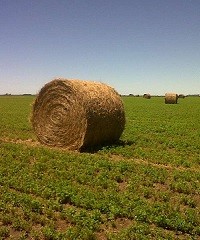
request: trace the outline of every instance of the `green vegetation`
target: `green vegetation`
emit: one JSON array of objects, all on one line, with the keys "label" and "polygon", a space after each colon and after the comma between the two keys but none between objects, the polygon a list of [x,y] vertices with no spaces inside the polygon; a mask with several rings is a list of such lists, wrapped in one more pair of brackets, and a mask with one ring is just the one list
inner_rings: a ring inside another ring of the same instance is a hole
[{"label": "green vegetation", "polygon": [[149,100],[143,98],[123,97],[126,111],[127,125],[120,142],[112,146],[105,146],[97,150],[81,153],[49,148],[38,144],[29,121],[33,96],[1,96],[0,101],[1,120],[0,125],[0,239],[42,239],[51,240],[78,239],[83,240],[106,239],[110,240],[137,239],[200,239],[200,150],[200,98],[194,96],[179,100],[179,104],[171,105],[165,105],[163,97],[153,97]]}]

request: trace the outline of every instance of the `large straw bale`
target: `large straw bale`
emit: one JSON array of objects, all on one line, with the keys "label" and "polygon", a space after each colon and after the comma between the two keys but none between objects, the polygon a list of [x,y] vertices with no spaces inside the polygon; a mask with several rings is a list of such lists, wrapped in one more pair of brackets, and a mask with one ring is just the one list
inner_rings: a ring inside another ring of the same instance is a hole
[{"label": "large straw bale", "polygon": [[143,96],[143,98],[147,99],[151,99],[151,95],[149,93],[145,93]]},{"label": "large straw bale", "polygon": [[178,94],[174,93],[166,93],[165,96],[165,104],[177,104],[178,98]]},{"label": "large straw bale", "polygon": [[64,147],[69,149],[80,150],[88,147],[110,143],[117,141],[120,137],[125,127],[125,116],[123,103],[120,96],[113,88],[102,83],[97,82],[63,79],[55,79],[44,86],[40,91],[33,105],[33,109],[31,121],[38,140],[43,144],[51,146],[55,146]]}]

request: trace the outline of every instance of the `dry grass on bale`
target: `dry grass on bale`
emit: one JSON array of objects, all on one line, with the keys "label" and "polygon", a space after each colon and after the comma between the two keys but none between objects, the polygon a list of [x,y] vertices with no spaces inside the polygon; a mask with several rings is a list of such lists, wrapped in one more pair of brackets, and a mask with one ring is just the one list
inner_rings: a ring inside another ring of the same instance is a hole
[{"label": "dry grass on bale", "polygon": [[144,93],[143,98],[147,99],[151,99],[151,95],[148,93],[149,94],[145,94]]},{"label": "dry grass on bale", "polygon": [[165,96],[165,104],[177,104],[178,98],[178,94],[174,93],[166,93]]},{"label": "dry grass on bale", "polygon": [[123,103],[120,96],[113,88],[102,83],[88,81],[61,79],[55,79],[44,86],[40,91],[33,105],[32,117],[31,118],[33,128],[39,141],[43,144],[51,146],[66,147],[64,148],[75,150],[80,150],[84,148],[115,142],[120,138],[125,126],[125,115]]}]

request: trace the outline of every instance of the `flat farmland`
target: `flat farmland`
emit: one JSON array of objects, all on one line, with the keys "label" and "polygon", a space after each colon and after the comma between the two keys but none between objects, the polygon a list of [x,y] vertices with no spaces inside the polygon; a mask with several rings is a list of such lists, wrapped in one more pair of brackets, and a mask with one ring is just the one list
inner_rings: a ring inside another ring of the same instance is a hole
[{"label": "flat farmland", "polygon": [[164,97],[154,97],[147,99],[140,97],[123,97],[126,116],[126,127],[120,140],[117,144],[90,149],[86,152],[75,152],[62,149],[45,147],[38,143],[29,120],[34,96],[0,96],[0,239],[32,239],[61,240],[67,239],[94,240],[153,239],[200,239],[200,97],[188,97],[178,100],[178,104],[164,104]]}]

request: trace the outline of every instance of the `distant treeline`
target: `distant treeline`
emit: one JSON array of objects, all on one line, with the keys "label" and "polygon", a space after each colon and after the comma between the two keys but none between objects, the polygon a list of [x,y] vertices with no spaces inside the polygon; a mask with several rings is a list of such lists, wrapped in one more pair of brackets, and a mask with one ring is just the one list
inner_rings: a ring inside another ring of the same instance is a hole
[{"label": "distant treeline", "polygon": [[[200,94],[190,94],[186,95],[180,94],[178,95],[181,99],[181,97],[200,97]],[[129,95],[124,94],[126,95],[122,95],[120,96],[133,97],[144,97],[145,93],[144,95],[134,94],[127,94]],[[164,95],[151,95],[151,97],[164,97]]]},{"label": "distant treeline", "polygon": [[31,94],[27,93],[23,94],[13,94],[7,93],[5,94],[0,94],[0,96],[35,96],[35,94]]}]

